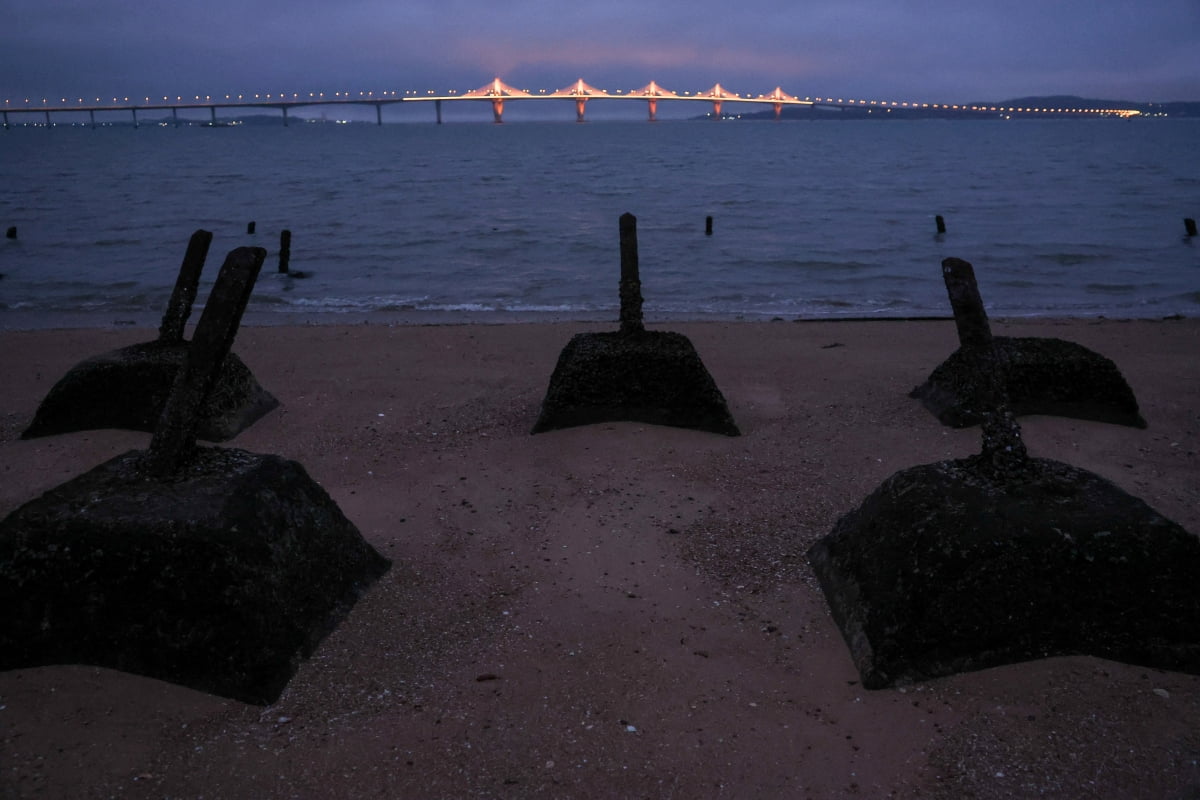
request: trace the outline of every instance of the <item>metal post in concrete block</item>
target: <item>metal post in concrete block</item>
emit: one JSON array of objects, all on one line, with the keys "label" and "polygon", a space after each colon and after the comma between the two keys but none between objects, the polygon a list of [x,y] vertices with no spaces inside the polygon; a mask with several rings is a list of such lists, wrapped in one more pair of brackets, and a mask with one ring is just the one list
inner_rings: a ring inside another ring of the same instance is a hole
[{"label": "metal post in concrete block", "polygon": [[944,279],[953,311],[960,343],[962,347],[985,346],[992,344],[992,336],[986,312],[978,288],[972,265],[961,259],[950,257],[942,261]]},{"label": "metal post in concrete block", "polygon": [[184,366],[179,371],[150,444],[145,463],[151,473],[165,478],[177,472],[190,458],[195,450],[200,410],[216,382],[221,365],[231,348],[256,279],[266,256],[265,248],[241,247],[229,253],[219,273],[193,337]]},{"label": "metal post in concrete block", "polygon": [[199,281],[213,237],[213,233],[201,229],[194,232],[191,237],[181,265],[175,286],[160,326],[159,341],[176,343],[183,340],[186,323],[196,296]]}]

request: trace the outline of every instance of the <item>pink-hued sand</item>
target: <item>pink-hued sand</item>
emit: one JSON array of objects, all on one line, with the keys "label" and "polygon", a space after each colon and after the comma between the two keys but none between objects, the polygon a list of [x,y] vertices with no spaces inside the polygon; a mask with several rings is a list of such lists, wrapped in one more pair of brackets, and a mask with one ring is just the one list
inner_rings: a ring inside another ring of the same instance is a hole
[{"label": "pink-hued sand", "polygon": [[[301,668],[276,705],[258,708],[146,678],[88,666],[56,666],[0,673],[0,797],[93,798],[969,798],[1200,798],[1200,678],[1084,657],[1049,658],[882,691],[864,691],[804,556],[807,548],[884,479],[901,468],[974,453],[979,431],[944,429],[908,392],[957,346],[952,321],[867,322],[682,323],[659,326],[689,335],[726,397],[743,434],[737,438],[631,423],[606,424],[529,436],[556,357],[573,332],[615,328],[592,323],[243,327],[234,349],[283,405],[227,445],[296,459],[326,488],[363,535],[395,564]],[[1100,473],[1196,534],[1200,521],[1200,320],[992,322],[995,334],[1055,336],[1077,341],[1115,360],[1139,398],[1147,430],[1046,416],[1022,419],[1029,451]],[[0,515],[118,453],[147,446],[148,434],[107,430],[22,441],[17,438],[51,384],[83,357],[152,337],[147,329],[0,332]]]}]

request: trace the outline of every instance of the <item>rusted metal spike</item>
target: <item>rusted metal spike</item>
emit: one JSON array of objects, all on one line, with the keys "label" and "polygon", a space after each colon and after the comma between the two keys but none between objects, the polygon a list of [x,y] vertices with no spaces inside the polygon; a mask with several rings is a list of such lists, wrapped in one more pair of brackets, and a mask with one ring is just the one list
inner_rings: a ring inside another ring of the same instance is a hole
[{"label": "rusted metal spike", "polygon": [[200,278],[213,236],[211,232],[200,229],[194,232],[191,237],[179,272],[175,286],[160,326],[159,341],[175,343],[183,340],[185,327],[195,299]]},{"label": "rusted metal spike", "polygon": [[266,249],[254,247],[241,247],[230,252],[221,269],[194,334],[185,364],[179,371],[165,405],[151,442],[146,465],[151,472],[163,477],[173,474],[188,460],[195,448],[196,434],[201,408],[215,384],[221,365],[231,348],[256,279],[266,256]]},{"label": "rusted metal spike", "polygon": [[953,311],[961,347],[966,347],[990,345],[992,341],[992,336],[987,315],[978,288],[972,265],[964,260],[952,257],[944,259],[942,263],[944,279]]}]

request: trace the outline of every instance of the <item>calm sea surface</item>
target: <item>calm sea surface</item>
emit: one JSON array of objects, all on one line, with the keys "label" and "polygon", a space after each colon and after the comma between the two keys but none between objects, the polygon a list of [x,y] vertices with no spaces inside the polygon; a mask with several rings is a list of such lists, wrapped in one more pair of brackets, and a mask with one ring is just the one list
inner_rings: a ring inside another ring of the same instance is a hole
[{"label": "calm sea surface", "polygon": [[[242,244],[259,244],[271,252],[250,304],[251,318],[295,322],[303,316],[344,321],[364,312],[436,312],[452,318],[524,318],[535,311],[576,318],[615,318],[619,272],[618,215],[636,214],[646,317],[800,318],[947,315],[939,261],[953,255],[973,262],[991,315],[1150,317],[1200,313],[1200,238],[1186,239],[1183,218],[1200,216],[1200,122],[1184,120],[1023,120],[1019,121],[542,123],[241,126],[232,128],[20,128],[0,133],[0,228],[18,227],[17,240],[0,239],[0,327],[157,320],[170,294],[188,237],[198,227],[215,232],[205,283],[212,280],[226,251]],[[292,230],[291,267],[308,278],[276,274],[280,230]],[[948,233],[936,235],[936,214],[945,216]],[[704,234],[705,216],[714,217],[714,235]]]}]

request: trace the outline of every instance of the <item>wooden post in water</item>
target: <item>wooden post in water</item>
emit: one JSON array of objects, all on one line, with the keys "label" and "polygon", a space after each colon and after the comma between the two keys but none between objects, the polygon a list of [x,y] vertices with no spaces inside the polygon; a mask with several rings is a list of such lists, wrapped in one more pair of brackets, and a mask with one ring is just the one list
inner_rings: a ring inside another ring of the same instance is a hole
[{"label": "wooden post in water", "polygon": [[285,274],[289,272],[291,232],[289,229],[283,229],[280,234],[280,247],[279,254],[278,273]]},{"label": "wooden post in water", "polygon": [[247,225],[246,233],[249,235],[255,234],[256,228],[256,224],[254,221],[250,221]]},{"label": "wooden post in water", "polygon": [[1195,219],[1191,218],[1185,218],[1184,220],[1187,236],[1192,237],[1197,236],[1197,224]]},{"label": "wooden post in water", "polygon": [[642,313],[643,298],[641,294],[636,227],[636,217],[630,213],[625,213],[619,218],[620,240],[621,274],[619,289],[620,305],[620,333],[625,334],[641,333],[644,329]]},{"label": "wooden post in water", "polygon": [[705,235],[711,236],[713,232],[713,217],[707,215],[705,225]]},{"label": "wooden post in water", "polygon": [[266,256],[264,248],[240,247],[228,254],[208,299],[189,348],[187,358],[177,375],[152,438],[145,463],[151,473],[164,478],[173,474],[189,460],[194,452],[201,409],[216,382],[223,362],[231,348],[259,271]]},{"label": "wooden post in water", "polygon": [[961,347],[973,347],[988,346],[993,342],[988,319],[978,288],[972,265],[964,260],[952,257],[942,260],[943,275],[953,312]]},{"label": "wooden post in water", "polygon": [[940,214],[935,216],[936,229],[938,234],[942,234],[946,233],[946,227],[944,219]]},{"label": "wooden post in water", "polygon": [[17,237],[17,226],[11,226],[7,228],[6,234],[6,238],[15,240]]},{"label": "wooden post in water", "polygon": [[200,229],[194,232],[191,237],[179,272],[175,286],[160,326],[159,340],[163,342],[176,343],[183,341],[186,323],[194,303],[201,274],[213,236],[211,232]]}]

